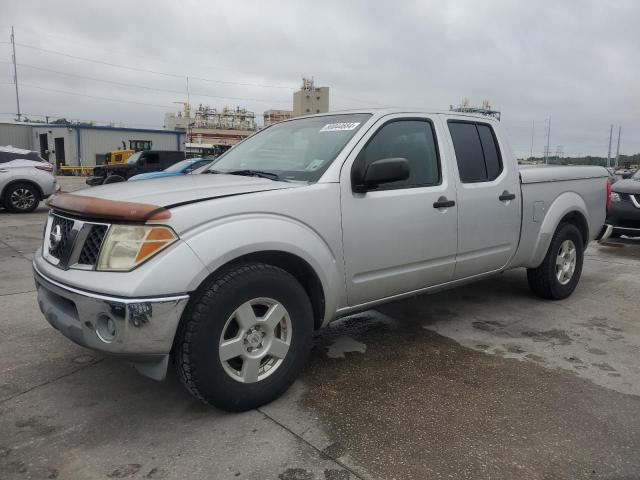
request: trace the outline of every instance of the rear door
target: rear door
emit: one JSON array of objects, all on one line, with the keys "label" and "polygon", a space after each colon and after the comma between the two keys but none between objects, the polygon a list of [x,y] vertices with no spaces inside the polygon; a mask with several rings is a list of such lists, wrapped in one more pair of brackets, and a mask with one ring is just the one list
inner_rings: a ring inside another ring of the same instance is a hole
[{"label": "rear door", "polygon": [[[383,118],[363,137],[343,166],[341,173],[341,201],[345,271],[349,304],[353,306],[451,281],[455,264],[457,233],[457,216],[455,183],[451,181],[451,172],[441,155],[438,139],[442,134],[443,125],[428,116],[417,115],[410,118],[399,115],[392,115]],[[362,169],[375,160],[394,157],[406,158],[410,166],[410,179],[382,185],[365,193],[353,192],[351,174],[354,168]],[[437,202],[445,202],[448,206],[439,208]]]},{"label": "rear door", "polygon": [[521,204],[519,178],[515,161],[511,158],[506,145],[501,145],[491,122],[450,119],[447,122],[457,166],[458,224],[458,248],[454,278],[459,279],[500,269],[505,266],[516,250],[520,234]]},{"label": "rear door", "polygon": [[146,151],[142,153],[142,154],[138,164],[139,173],[151,172],[156,171],[162,170],[160,162],[160,157],[159,152],[150,151]]}]

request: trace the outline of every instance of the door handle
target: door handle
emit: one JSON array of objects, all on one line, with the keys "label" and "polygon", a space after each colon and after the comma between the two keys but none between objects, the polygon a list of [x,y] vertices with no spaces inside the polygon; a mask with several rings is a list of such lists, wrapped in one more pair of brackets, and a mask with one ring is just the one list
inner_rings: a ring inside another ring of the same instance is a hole
[{"label": "door handle", "polygon": [[498,198],[500,199],[498,200],[505,202],[505,201],[514,200],[516,197],[516,195],[508,192],[509,191],[504,191]]},{"label": "door handle", "polygon": [[451,207],[455,205],[455,201],[446,199],[446,197],[440,197],[437,201],[433,203],[433,207],[437,209]]},{"label": "door handle", "polygon": [[0,169],[0,173],[4,173],[8,172],[8,169]]}]

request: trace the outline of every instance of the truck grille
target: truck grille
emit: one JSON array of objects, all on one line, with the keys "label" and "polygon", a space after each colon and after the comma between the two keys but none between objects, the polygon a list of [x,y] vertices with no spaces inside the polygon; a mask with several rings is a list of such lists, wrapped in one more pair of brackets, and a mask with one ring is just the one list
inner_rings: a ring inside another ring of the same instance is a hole
[{"label": "truck grille", "polygon": [[107,229],[107,225],[92,225],[91,229],[84,242],[78,261],[79,264],[94,266],[97,262],[100,251]]},{"label": "truck grille", "polygon": [[82,269],[94,269],[96,265],[104,239],[109,228],[108,224],[90,222],[66,217],[53,212],[49,218],[45,232],[43,251],[44,257],[51,263],[63,269],[73,268]]},{"label": "truck grille", "polygon": [[60,240],[57,240],[55,243],[49,242],[49,252],[54,258],[61,259],[69,244],[72,229],[74,224],[73,220],[64,217],[54,216],[51,225],[50,235],[55,232],[60,234]]}]

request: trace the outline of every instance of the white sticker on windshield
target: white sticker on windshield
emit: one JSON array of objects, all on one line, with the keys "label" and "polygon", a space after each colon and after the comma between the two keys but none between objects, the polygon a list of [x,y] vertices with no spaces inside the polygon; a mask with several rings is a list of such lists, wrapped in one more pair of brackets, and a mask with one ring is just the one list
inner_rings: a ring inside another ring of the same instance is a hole
[{"label": "white sticker on windshield", "polygon": [[325,160],[319,159],[314,159],[313,161],[309,163],[305,169],[305,170],[309,171],[313,171],[319,168],[323,165],[324,161]]},{"label": "white sticker on windshield", "polygon": [[319,132],[347,131],[354,130],[361,122],[341,122],[339,123],[334,123],[328,124],[321,128]]}]

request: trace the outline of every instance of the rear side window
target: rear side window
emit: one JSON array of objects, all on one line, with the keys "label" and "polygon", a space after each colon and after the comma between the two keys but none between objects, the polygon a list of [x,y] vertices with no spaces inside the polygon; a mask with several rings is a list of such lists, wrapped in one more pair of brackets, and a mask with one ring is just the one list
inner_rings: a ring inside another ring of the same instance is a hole
[{"label": "rear side window", "polygon": [[502,171],[501,155],[492,129],[489,125],[478,123],[455,121],[449,121],[448,123],[453,142],[461,180],[464,183],[471,183],[491,181],[497,178]]},{"label": "rear side window", "polygon": [[410,168],[410,175],[408,179],[386,184],[379,189],[404,188],[436,185],[440,183],[440,170],[438,152],[433,128],[430,122],[425,120],[400,120],[390,122],[381,127],[370,140],[360,153],[353,167],[365,170],[368,165],[377,160],[397,157],[404,158],[408,161]]},{"label": "rear side window", "polygon": [[157,153],[147,153],[143,156],[148,164],[155,164],[159,163],[159,154]]}]

